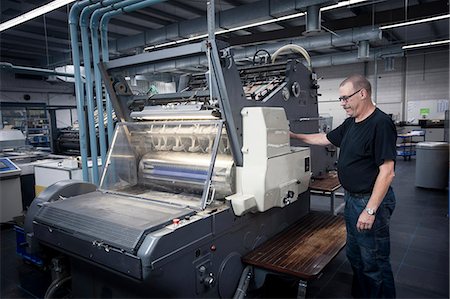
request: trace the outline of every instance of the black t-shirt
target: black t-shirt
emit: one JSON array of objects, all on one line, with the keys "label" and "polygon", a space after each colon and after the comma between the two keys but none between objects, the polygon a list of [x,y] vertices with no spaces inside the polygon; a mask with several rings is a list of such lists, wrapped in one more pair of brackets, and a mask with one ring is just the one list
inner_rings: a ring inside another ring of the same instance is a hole
[{"label": "black t-shirt", "polygon": [[360,122],[356,123],[353,117],[348,118],[338,127],[327,134],[327,138],[331,143],[340,148],[338,164],[338,169],[339,179],[343,187],[348,191],[354,193],[370,193],[372,190],[379,172],[379,167],[384,161],[396,159],[396,145],[397,133],[394,123],[388,115],[377,108],[368,118]]}]

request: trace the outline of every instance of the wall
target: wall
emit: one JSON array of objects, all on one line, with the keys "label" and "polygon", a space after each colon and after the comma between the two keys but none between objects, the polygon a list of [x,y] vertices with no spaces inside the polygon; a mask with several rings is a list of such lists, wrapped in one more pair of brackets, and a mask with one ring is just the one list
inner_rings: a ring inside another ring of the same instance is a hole
[{"label": "wall", "polygon": [[[316,69],[319,78],[323,78],[319,82],[320,87],[319,108],[319,113],[333,116],[333,129],[347,117],[338,100],[338,86],[346,76],[355,73],[366,75],[372,84],[373,90],[373,98],[379,108],[388,113],[392,113],[395,120],[408,120],[408,106],[412,107],[410,102],[418,102],[430,101],[430,107],[436,107],[435,102],[439,100],[449,100],[449,52],[443,50],[414,54],[408,54],[406,57],[394,57],[394,70],[390,71],[385,70],[385,60],[379,60],[376,67],[377,75],[375,81],[375,65],[373,61],[341,66],[334,66]],[[417,119],[413,122],[417,124]]]},{"label": "wall", "polygon": [[[14,74],[5,72],[1,72],[0,89],[0,102],[29,103],[44,103],[49,106],[75,106],[76,102],[74,94],[74,84],[57,81],[53,82],[45,80],[33,79],[16,79]],[[69,126],[77,119],[76,109],[65,109],[56,111],[57,128],[61,128]],[[27,94],[30,96],[30,100],[24,100],[24,95]]]}]

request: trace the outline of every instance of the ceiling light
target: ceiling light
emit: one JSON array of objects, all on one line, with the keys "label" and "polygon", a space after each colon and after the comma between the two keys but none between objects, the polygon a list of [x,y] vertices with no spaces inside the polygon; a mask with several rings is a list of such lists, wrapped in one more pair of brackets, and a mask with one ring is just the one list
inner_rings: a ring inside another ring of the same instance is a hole
[{"label": "ceiling light", "polygon": [[347,1],[343,1],[338,3],[334,5],[331,5],[324,7],[321,8],[321,11],[325,11],[342,7],[346,7],[352,5],[358,4],[359,3],[366,2],[369,0],[349,0]]},{"label": "ceiling light", "polygon": [[394,28],[399,27],[406,26],[423,23],[428,22],[435,21],[443,19],[450,18],[450,14],[446,14],[448,15],[444,15],[427,18],[411,21],[404,22],[400,23],[383,26],[379,27],[382,30]]},{"label": "ceiling light", "polygon": [[19,16],[8,21],[4,22],[0,24],[0,32],[25,22],[59,8],[67,4],[69,4],[75,1],[76,0],[56,0],[44,5],[39,7],[33,10]]},{"label": "ceiling light", "polygon": [[418,44],[406,45],[402,47],[403,50],[416,48],[432,46],[440,45],[445,44],[449,44],[450,42],[450,40],[444,40],[440,41],[436,41],[423,43]]}]

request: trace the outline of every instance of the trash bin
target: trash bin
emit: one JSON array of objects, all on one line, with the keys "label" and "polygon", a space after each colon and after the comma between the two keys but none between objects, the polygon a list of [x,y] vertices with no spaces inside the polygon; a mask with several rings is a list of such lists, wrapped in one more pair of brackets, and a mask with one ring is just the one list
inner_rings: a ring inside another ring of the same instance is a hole
[{"label": "trash bin", "polygon": [[444,189],[448,186],[449,164],[449,144],[445,142],[420,142],[416,144],[416,169],[415,186],[419,187],[439,189]]}]

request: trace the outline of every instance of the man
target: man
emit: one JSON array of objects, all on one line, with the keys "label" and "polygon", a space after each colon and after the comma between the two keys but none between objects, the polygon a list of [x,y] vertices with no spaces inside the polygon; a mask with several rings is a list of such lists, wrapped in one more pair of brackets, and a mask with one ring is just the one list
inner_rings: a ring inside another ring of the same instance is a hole
[{"label": "man", "polygon": [[312,134],[300,134],[290,133],[291,138],[295,138],[309,144],[318,145],[327,145],[331,143],[340,148],[340,153],[338,163],[338,173],[339,179],[345,191],[345,209],[344,214],[346,223],[347,237],[346,254],[354,273],[353,278],[352,293],[353,297],[370,298],[395,298],[395,288],[393,275],[390,263],[390,247],[389,224],[391,215],[395,207],[395,196],[390,185],[394,177],[394,168],[396,156],[396,141],[397,135],[395,126],[391,118],[375,106],[371,99],[371,85],[365,77],[360,75],[351,75],[340,84],[339,90],[341,105],[349,117],[338,127],[327,134],[322,133]]}]

